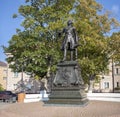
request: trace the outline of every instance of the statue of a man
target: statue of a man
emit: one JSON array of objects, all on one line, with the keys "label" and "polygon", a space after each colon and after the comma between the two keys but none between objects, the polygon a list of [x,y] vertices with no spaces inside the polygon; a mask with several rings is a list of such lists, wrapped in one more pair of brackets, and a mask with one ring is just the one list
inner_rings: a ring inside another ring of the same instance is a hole
[{"label": "statue of a man", "polygon": [[73,51],[75,51],[75,57],[77,60],[77,47],[79,46],[78,41],[79,38],[78,37],[76,33],[76,30],[74,26],[73,28],[73,23],[70,19],[67,23],[67,27],[63,29],[62,33],[65,34],[64,37],[64,38],[61,49],[62,50],[64,51],[64,56],[63,61],[67,60],[66,59],[67,51],[68,49],[71,53],[71,60],[73,60]]}]

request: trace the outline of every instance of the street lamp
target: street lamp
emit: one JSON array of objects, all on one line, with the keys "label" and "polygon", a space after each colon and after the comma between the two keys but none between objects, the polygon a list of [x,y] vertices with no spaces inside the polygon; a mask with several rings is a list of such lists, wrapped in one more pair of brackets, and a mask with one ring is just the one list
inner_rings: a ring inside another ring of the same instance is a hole
[{"label": "street lamp", "polygon": [[112,80],[113,92],[114,94],[114,61],[112,57]]},{"label": "street lamp", "polygon": [[21,91],[23,91],[23,85],[24,87],[23,83],[24,85],[23,80],[23,66],[22,64],[21,73]]}]

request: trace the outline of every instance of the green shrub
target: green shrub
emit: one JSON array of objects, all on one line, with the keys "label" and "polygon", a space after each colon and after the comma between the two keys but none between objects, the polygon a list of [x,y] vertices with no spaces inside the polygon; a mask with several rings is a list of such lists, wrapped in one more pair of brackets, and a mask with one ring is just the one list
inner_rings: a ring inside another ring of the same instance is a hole
[{"label": "green shrub", "polygon": [[4,89],[0,83],[0,91],[3,91]]}]

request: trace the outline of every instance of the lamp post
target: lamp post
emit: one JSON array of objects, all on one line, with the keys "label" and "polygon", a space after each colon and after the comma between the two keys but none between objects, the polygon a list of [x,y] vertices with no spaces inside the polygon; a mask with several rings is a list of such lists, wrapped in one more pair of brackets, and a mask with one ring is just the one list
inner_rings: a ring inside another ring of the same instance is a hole
[{"label": "lamp post", "polygon": [[23,92],[25,88],[23,77],[24,77],[24,70],[25,62],[25,58],[23,62],[22,61],[21,70],[21,91]]},{"label": "lamp post", "polygon": [[114,94],[114,61],[112,57],[112,80],[113,92]]},{"label": "lamp post", "polygon": [[23,92],[23,66],[22,64],[21,76],[21,89]]}]

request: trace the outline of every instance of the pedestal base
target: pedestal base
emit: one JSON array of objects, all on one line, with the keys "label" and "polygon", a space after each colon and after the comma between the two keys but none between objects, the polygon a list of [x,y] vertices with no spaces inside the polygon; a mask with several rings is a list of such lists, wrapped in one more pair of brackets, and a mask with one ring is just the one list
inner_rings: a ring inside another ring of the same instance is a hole
[{"label": "pedestal base", "polygon": [[81,105],[83,106],[87,104],[88,102],[87,96],[86,95],[84,91],[85,90],[79,87],[72,87],[66,88],[68,87],[63,87],[61,88],[56,88],[52,89],[52,92],[49,97],[49,100],[45,102],[45,104],[58,105],[64,105],[62,104],[67,105]]},{"label": "pedestal base", "polygon": [[57,67],[58,67],[55,78],[54,78],[52,91],[49,97],[49,101],[45,102],[45,104],[57,104],[62,105],[60,104],[69,105],[83,105],[87,104],[88,100],[84,90],[85,88],[84,89],[84,84],[81,74],[81,70],[77,62],[75,61],[63,61],[65,62],[58,63]]}]

